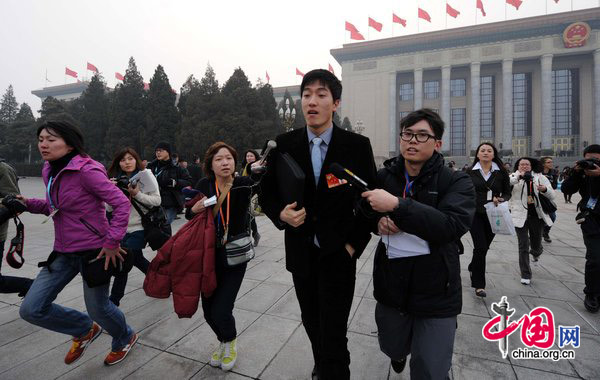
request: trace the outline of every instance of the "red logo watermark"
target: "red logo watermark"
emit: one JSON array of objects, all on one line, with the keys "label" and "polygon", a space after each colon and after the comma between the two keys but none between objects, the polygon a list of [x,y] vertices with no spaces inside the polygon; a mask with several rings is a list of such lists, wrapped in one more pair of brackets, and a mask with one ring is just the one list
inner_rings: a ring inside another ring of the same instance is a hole
[{"label": "red logo watermark", "polygon": [[[482,336],[489,341],[499,341],[499,348],[503,358],[507,357],[509,351],[508,346],[508,337],[520,328],[520,338],[524,345],[530,348],[534,347],[545,351],[541,353],[537,350],[532,351],[526,350],[513,350],[512,355],[514,359],[524,358],[549,358],[555,360],[568,356],[562,353],[567,351],[557,351],[558,355],[554,355],[550,349],[555,344],[555,320],[552,311],[545,307],[535,307],[530,313],[522,315],[517,321],[509,322],[515,310],[510,308],[506,296],[503,296],[500,302],[492,304],[491,311],[497,315],[482,327]],[[574,348],[579,347],[579,326],[559,326],[560,335],[559,348],[571,344]],[[573,356],[575,351],[570,351]]]}]

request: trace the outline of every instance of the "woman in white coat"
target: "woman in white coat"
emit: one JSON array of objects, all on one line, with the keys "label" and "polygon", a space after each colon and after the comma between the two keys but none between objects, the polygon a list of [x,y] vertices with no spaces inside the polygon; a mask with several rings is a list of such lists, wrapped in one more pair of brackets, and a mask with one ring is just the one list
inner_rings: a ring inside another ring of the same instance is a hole
[{"label": "woman in white coat", "polygon": [[543,211],[540,201],[540,197],[545,197],[552,201],[555,196],[555,192],[547,178],[541,172],[541,163],[537,160],[526,156],[516,161],[514,168],[515,172],[510,175],[510,183],[513,187],[510,201],[511,215],[517,233],[519,254],[519,263],[521,275],[521,284],[529,285],[532,277],[529,258],[530,244],[532,259],[536,262],[543,251],[542,242],[542,233],[544,225],[552,226],[551,217]]}]

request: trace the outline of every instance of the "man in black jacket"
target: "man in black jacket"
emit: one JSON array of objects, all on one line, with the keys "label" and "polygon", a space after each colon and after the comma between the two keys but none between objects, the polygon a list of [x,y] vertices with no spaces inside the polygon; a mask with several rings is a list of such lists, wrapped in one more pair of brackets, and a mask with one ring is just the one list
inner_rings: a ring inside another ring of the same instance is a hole
[{"label": "man in black jacket", "polygon": [[467,174],[453,171],[444,166],[443,156],[437,152],[441,149],[444,124],[437,114],[427,108],[409,113],[401,122],[400,145],[401,155],[386,162],[384,168],[378,172],[376,189],[362,194],[367,203],[363,209],[367,215],[371,214],[369,207],[380,214],[373,219],[382,238],[376,250],[374,266],[374,295],[377,302],[375,314],[381,350],[392,359],[392,367],[399,374],[406,364],[406,357],[411,354],[411,379],[446,379],[451,365],[457,318],[462,306],[459,255],[463,249],[459,239],[470,229],[475,210],[475,194],[471,180]]},{"label": "man in black jacket", "polygon": [[306,175],[303,192],[304,196],[304,207],[296,211],[297,203],[285,204],[278,190],[276,171],[277,159],[270,159],[267,171],[263,179],[259,199],[262,209],[278,229],[285,229],[286,268],[291,272],[301,311],[303,324],[311,343],[315,364],[312,376],[323,379],[349,379],[350,356],[347,347],[346,329],[355,286],[356,259],[360,256],[370,239],[370,232],[355,218],[354,207],[360,195],[347,184],[332,186],[340,183],[331,176],[330,165],[335,162],[347,168],[370,184],[374,183],[376,171],[371,145],[367,138],[344,130],[333,124],[333,113],[339,105],[342,89],[340,81],[331,73],[325,70],[313,70],[304,76],[301,86],[302,108],[307,126],[278,136],[276,140],[279,153],[286,152],[296,161]]},{"label": "man in black jacket", "polygon": [[[580,165],[576,165],[571,172],[571,176],[562,183],[561,188],[562,192],[566,194],[572,194],[579,191],[582,200],[576,205],[580,212],[577,216],[577,221],[581,226],[584,243],[586,247],[585,282],[584,294],[585,293],[584,305],[589,312],[596,313],[600,308],[600,207],[597,200],[600,196],[600,166],[596,163],[589,168],[584,170]],[[593,159],[600,160],[600,145],[593,144],[584,149],[584,159],[588,160]]]},{"label": "man in black jacket", "polygon": [[171,145],[166,142],[161,142],[157,144],[155,149],[156,159],[148,164],[148,167],[156,177],[159,185],[161,198],[161,206],[165,209],[168,224],[171,224],[177,214],[178,210],[182,209],[184,202],[184,198],[181,190],[185,187],[192,185],[190,176],[187,170],[175,165],[171,157]]}]

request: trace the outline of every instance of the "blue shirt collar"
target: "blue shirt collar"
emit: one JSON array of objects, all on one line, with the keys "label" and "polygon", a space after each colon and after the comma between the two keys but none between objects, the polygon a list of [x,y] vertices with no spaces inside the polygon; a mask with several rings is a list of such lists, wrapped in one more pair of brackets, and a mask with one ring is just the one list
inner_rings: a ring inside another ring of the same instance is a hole
[{"label": "blue shirt collar", "polygon": [[306,127],[308,136],[308,139],[309,145],[315,137],[320,137],[326,145],[329,145],[332,137],[333,129],[333,124],[328,128],[319,136],[315,135],[308,126]]}]

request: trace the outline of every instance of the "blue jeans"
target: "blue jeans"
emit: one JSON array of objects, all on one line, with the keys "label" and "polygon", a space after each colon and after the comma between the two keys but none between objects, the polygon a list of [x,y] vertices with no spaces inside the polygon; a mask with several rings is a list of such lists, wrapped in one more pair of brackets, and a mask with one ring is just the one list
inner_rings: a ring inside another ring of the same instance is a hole
[{"label": "blue jeans", "polygon": [[59,254],[50,266],[52,271],[50,272],[47,266],[43,268],[35,279],[20,308],[20,316],[28,322],[49,330],[77,337],[81,337],[87,334],[95,321],[112,336],[112,350],[116,351],[126,346],[129,342],[133,334],[133,330],[126,324],[125,315],[108,299],[108,284],[91,288],[83,281],[84,300],[88,314],[53,303],[57,296],[63,289],[81,270],[82,258],[75,255]]},{"label": "blue jeans", "polygon": [[178,208],[166,208],[164,209],[165,211],[167,220],[167,224],[169,224],[170,225],[174,220],[177,215]]}]

